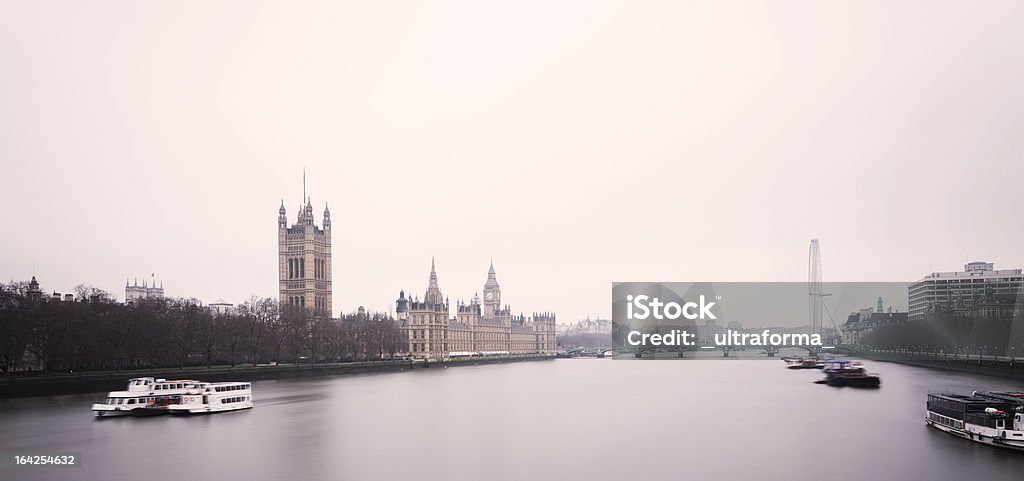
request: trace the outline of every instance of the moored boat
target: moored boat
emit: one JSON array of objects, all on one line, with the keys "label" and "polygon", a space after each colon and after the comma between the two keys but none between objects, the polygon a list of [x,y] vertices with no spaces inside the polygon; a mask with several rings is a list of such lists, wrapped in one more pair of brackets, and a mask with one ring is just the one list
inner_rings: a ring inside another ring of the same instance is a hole
[{"label": "moored boat", "polygon": [[254,408],[251,384],[246,382],[219,382],[217,383],[201,383],[195,388],[182,395],[179,403],[167,407],[172,414],[198,414],[240,410]]},{"label": "moored boat", "polygon": [[928,393],[925,419],[928,426],[982,444],[1016,450],[1024,452],[1024,393],[1014,392],[976,391],[971,396],[951,393]]},{"label": "moored boat", "polygon": [[200,383],[194,380],[176,380],[158,379],[150,377],[143,377],[130,379],[127,391],[115,391],[109,392],[104,402],[92,404],[91,410],[97,418],[127,416],[127,415],[142,416],[166,414],[168,406],[180,402],[181,395],[191,389],[195,389]]}]

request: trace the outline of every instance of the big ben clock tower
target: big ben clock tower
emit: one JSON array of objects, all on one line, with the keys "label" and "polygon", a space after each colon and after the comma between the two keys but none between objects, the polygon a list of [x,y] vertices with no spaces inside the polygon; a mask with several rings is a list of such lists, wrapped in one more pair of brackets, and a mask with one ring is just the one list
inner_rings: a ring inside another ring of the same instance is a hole
[{"label": "big ben clock tower", "polygon": [[494,268],[492,259],[488,273],[488,278],[484,286],[484,317],[490,318],[495,317],[496,312],[500,310],[501,303],[500,296],[500,287],[496,279],[496,274]]}]

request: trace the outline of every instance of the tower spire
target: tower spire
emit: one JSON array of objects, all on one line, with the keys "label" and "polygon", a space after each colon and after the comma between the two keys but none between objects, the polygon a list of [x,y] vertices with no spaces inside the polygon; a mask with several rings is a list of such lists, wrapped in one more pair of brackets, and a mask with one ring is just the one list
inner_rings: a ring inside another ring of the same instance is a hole
[{"label": "tower spire", "polygon": [[433,305],[434,306],[442,304],[444,301],[438,285],[438,281],[436,273],[434,258],[432,256],[431,269],[429,280],[429,284],[424,297],[424,301],[429,305]]}]

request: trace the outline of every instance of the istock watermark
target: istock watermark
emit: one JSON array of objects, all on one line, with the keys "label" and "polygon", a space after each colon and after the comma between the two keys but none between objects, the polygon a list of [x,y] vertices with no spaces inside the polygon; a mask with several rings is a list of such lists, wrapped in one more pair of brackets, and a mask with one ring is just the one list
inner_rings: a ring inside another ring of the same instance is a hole
[{"label": "istock watermark", "polygon": [[984,292],[972,299],[954,299],[911,308],[910,282],[834,282],[821,284],[812,289],[804,282],[625,282],[612,284],[612,341],[616,359],[776,359],[787,356],[824,358],[850,356],[896,360],[913,358],[987,363],[1024,371],[1024,292],[1001,293]]}]

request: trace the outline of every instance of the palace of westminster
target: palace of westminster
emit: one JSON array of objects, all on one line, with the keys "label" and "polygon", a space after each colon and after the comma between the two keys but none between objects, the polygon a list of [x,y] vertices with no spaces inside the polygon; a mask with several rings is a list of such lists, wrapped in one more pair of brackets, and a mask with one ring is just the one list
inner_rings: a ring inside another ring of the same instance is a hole
[{"label": "palace of westminster", "polygon": [[[448,299],[441,294],[434,264],[432,260],[428,286],[422,300],[408,296],[402,290],[396,302],[396,321],[408,342],[407,355],[415,358],[436,359],[472,353],[493,354],[552,354],[556,352],[556,321],[554,313],[535,313],[530,317],[512,314],[509,305],[501,305],[501,291],[492,262],[483,289],[483,300],[476,294],[469,303],[456,302],[456,316],[452,317]],[[279,294],[281,305],[294,305],[332,314],[331,218],[329,209],[325,206],[321,228],[316,225],[311,202],[307,197],[305,206],[300,206],[297,222],[289,227],[283,200],[279,212],[278,224],[279,242]]]}]

